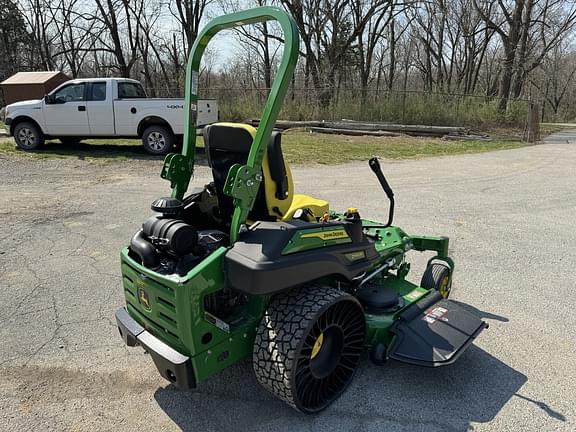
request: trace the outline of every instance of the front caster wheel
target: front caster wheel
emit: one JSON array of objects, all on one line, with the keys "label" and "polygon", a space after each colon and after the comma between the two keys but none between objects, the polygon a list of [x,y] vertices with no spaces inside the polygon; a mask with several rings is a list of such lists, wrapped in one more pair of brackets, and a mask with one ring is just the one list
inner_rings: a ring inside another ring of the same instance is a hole
[{"label": "front caster wheel", "polygon": [[448,298],[450,294],[452,282],[451,279],[451,272],[449,267],[440,263],[432,263],[427,268],[424,274],[423,274],[420,286],[426,289],[432,289],[436,290],[441,294],[443,298]]},{"label": "front caster wheel", "polygon": [[365,321],[362,308],[357,300],[350,295],[330,287],[311,286],[278,295],[272,299],[257,331],[253,352],[253,365],[258,382],[273,394],[301,412],[308,413],[318,412],[325,408],[341,394],[351,381],[358,365],[363,348],[365,333]]},{"label": "front caster wheel", "polygon": [[378,366],[382,366],[387,361],[386,354],[386,347],[383,343],[378,343],[370,348],[369,353],[369,357],[373,364]]}]

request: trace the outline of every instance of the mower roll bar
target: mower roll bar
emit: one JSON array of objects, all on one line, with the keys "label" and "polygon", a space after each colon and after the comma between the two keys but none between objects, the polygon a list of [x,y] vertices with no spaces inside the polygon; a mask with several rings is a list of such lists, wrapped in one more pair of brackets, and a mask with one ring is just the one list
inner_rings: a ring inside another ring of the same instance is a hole
[{"label": "mower roll bar", "polygon": [[[287,12],[277,7],[258,7],[252,9],[230,14],[213,19],[199,33],[191,49],[186,71],[185,96],[185,116],[183,146],[181,154],[171,154],[166,157],[161,176],[171,182],[172,196],[181,200],[193,175],[196,140],[196,127],[198,92],[198,82],[200,62],[206,47],[210,40],[220,31],[249,24],[274,20],[278,21],[284,33],[284,50],[282,59],[263,111],[260,123],[250,151],[245,169],[241,171],[231,170],[229,175],[231,195],[235,198],[235,209],[231,229],[231,236],[234,241],[241,225],[245,220],[254,203],[253,190],[257,191],[261,177],[260,173],[266,145],[269,141],[298,60],[299,48],[299,34],[297,24]],[[251,180],[245,185],[249,175]]]}]

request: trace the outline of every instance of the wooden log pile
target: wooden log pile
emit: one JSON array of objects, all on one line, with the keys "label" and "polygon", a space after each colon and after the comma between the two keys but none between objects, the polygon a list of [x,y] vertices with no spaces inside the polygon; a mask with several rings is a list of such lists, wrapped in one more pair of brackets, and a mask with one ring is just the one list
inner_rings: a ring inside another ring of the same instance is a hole
[{"label": "wooden log pile", "polygon": [[346,135],[351,136],[370,136],[387,137],[391,137],[398,136],[398,133],[380,130],[369,130],[347,129],[340,128],[322,127],[306,127],[310,132],[326,134]]},{"label": "wooden log pile", "polygon": [[[344,119],[340,121],[296,121],[278,120],[275,125],[276,129],[285,130],[297,128],[304,129],[317,133],[335,134],[359,136],[363,135],[372,136],[397,136],[401,134],[412,136],[425,137],[443,137],[451,140],[464,139],[481,139],[487,139],[487,136],[474,135],[470,135],[469,130],[464,127],[436,126],[420,125],[407,125],[379,122],[364,122]],[[250,119],[245,122],[256,127],[259,125],[259,119]]]}]

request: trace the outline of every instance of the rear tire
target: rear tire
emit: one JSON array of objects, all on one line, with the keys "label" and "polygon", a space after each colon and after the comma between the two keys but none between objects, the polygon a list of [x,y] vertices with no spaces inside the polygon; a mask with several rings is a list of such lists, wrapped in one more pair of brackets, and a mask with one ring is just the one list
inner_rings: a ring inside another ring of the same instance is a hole
[{"label": "rear tire", "polygon": [[257,330],[253,352],[253,367],[259,383],[270,392],[299,411],[306,413],[314,413],[322,410],[339,397],[351,381],[359,362],[364,347],[365,331],[365,320],[363,310],[359,302],[350,295],[329,287],[310,286],[273,297]]},{"label": "rear tire", "polygon": [[424,274],[423,274],[420,286],[426,289],[433,289],[439,292],[444,298],[448,298],[450,294],[452,282],[451,279],[451,272],[449,267],[443,264],[437,263],[432,263],[427,268]]},{"label": "rear tire", "polygon": [[166,127],[158,125],[152,125],[145,130],[142,137],[143,146],[148,153],[155,155],[165,155],[169,153],[173,150],[175,139],[174,135]]},{"label": "rear tire", "polygon": [[16,143],[19,148],[27,151],[40,149],[39,148],[43,145],[45,140],[44,136],[42,132],[38,127],[38,126],[31,122],[23,122],[16,125],[13,135]]}]

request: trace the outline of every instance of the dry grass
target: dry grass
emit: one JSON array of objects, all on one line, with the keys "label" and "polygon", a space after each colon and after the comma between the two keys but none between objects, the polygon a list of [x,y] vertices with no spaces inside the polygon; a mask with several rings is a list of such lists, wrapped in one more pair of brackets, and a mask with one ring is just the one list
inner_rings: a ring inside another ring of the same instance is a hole
[{"label": "dry grass", "polygon": [[469,140],[455,141],[447,141],[436,138],[420,138],[404,136],[396,137],[346,136],[330,135],[302,132],[288,132],[283,137],[283,151],[286,158],[293,163],[307,163],[336,164],[359,160],[366,160],[373,156],[389,159],[405,159],[469,153],[475,153],[520,147],[526,144],[519,141],[498,140],[494,141],[473,141]]},{"label": "dry grass", "polygon": [[[483,152],[521,147],[526,144],[519,141],[511,140],[477,141],[446,141],[438,138],[392,137],[350,136],[328,135],[298,131],[289,131],[283,135],[283,151],[286,159],[291,163],[302,164],[318,163],[323,164],[339,164],[359,160],[366,160],[373,156],[389,159],[404,159]],[[77,145],[65,145],[56,141],[47,143],[41,151],[25,153],[16,147],[12,139],[0,139],[0,154],[9,154],[37,158],[73,158],[110,161],[132,159],[155,159],[144,152],[139,140],[120,139],[116,140],[87,140]],[[203,148],[202,138],[198,137],[197,148]]]},{"label": "dry grass", "polygon": [[567,129],[576,129],[576,123],[540,123],[540,134],[542,138],[543,138],[553,133],[561,131]]}]

